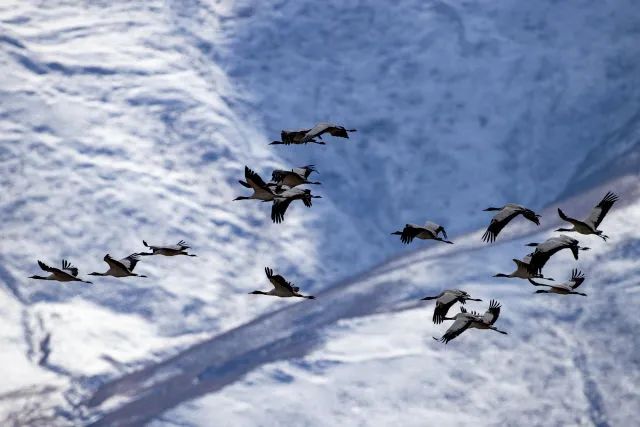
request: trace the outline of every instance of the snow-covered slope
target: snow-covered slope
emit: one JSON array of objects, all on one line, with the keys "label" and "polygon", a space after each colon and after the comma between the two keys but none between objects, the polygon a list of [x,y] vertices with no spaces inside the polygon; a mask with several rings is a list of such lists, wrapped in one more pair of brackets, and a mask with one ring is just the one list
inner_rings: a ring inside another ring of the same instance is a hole
[{"label": "snow-covered slope", "polygon": [[[603,1],[574,5],[552,2],[402,2],[391,7],[388,2],[296,1],[210,1],[176,2],[62,2],[8,1],[0,3],[0,96],[0,299],[4,322],[0,332],[2,365],[15,367],[0,388],[0,417],[77,417],[74,405],[114,378],[155,363],[293,302],[245,296],[246,291],[265,286],[262,268],[269,264],[316,293],[393,255],[412,254],[387,234],[401,224],[432,219],[443,223],[454,236],[474,230],[488,219],[479,209],[509,201],[528,203],[535,209],[638,169],[639,60],[638,21],[633,2]],[[246,191],[236,183],[245,164],[267,174],[271,168],[316,163],[323,197],[312,209],[293,208],[282,226],[269,222],[267,205],[229,201]],[[81,268],[81,275],[106,269],[104,253],[122,256],[144,249],[140,241],[173,242],[183,238],[193,243],[198,259],[145,259],[137,268],[151,279],[98,280],[91,286],[30,281],[25,276],[37,273],[37,258],[53,264],[66,257]],[[332,140],[327,147],[267,147],[281,128],[308,126],[319,120],[334,120],[360,129],[350,141]]]},{"label": "snow-covered slope", "polygon": [[[487,219],[480,211],[489,204],[515,200],[539,208],[559,197],[575,194],[574,178],[586,169],[606,166],[604,160],[621,159],[622,145],[640,151],[637,133],[640,91],[638,28],[639,18],[632,1],[536,2],[436,1],[411,0],[393,3],[334,0],[322,1],[247,1],[237,2],[235,19],[224,22],[234,35],[221,63],[232,79],[251,93],[251,110],[262,116],[269,135],[276,135],[280,128],[312,123],[320,119],[336,120],[361,129],[352,142],[309,154],[308,149],[286,150],[283,156],[295,163],[314,162],[320,165],[326,192],[353,221],[344,223],[341,217],[315,225],[324,231],[326,250],[331,250],[337,235],[344,236],[355,226],[368,237],[366,250],[385,255],[395,251],[396,245],[385,234],[400,224],[434,219],[458,233],[474,230]],[[609,168],[599,181],[589,181],[589,188],[616,173]],[[637,155],[631,166],[640,163]]]},{"label": "snow-covered slope", "polygon": [[[264,264],[304,277],[316,273],[315,241],[306,237],[312,219],[308,211],[293,207],[284,226],[271,225],[267,206],[230,201],[247,190],[236,184],[246,163],[262,171],[285,164],[263,143],[265,138],[232,107],[243,99],[217,65],[200,50],[201,46],[173,24],[174,12],[161,4],[108,3],[66,4],[61,3],[3,2],[0,6],[0,61],[3,65],[0,114],[0,218],[0,278],[4,325],[0,336],[4,366],[15,366],[15,381],[5,381],[0,393],[12,397],[36,386],[60,386],[55,393],[59,398],[71,379],[91,384],[159,359],[202,338],[240,324],[273,307],[274,301],[247,299],[245,293],[263,277]],[[94,285],[58,284],[25,279],[39,272],[36,259],[57,265],[64,256],[80,267],[82,277],[93,271],[106,271],[103,255],[110,253],[118,258],[144,249],[141,240],[158,243],[188,239],[199,257],[186,259],[147,258],[136,268],[151,279],[122,279],[95,278]],[[224,34],[213,30],[202,36],[223,44]],[[214,24],[221,12],[209,13]]]},{"label": "snow-covered slope", "polygon": [[[293,305],[189,349],[182,354],[101,387],[85,404],[96,426],[133,425],[155,417],[155,425],[205,426],[210,419],[228,425],[286,425],[294,419],[301,425],[390,425],[423,425],[426,419],[446,425],[518,425],[524,417],[532,425],[626,425],[640,407],[639,372],[636,306],[640,303],[640,229],[640,192],[637,175],[612,183],[626,200],[606,219],[605,230],[615,230],[615,238],[605,244],[595,236],[580,239],[592,249],[575,262],[570,253],[558,253],[544,271],[561,280],[576,266],[588,275],[582,290],[590,296],[533,295],[535,288],[525,281],[491,278],[497,271],[512,271],[511,258],[527,253],[526,242],[543,240],[558,224],[553,222],[534,234],[521,229],[503,236],[495,245],[487,246],[480,242],[481,231],[463,237],[454,245],[428,246],[410,256],[401,257],[318,295],[318,300]],[[458,287],[486,300],[471,307],[482,311],[492,297],[504,304],[499,326],[509,331],[508,336],[472,329],[446,346],[430,339],[443,333],[448,325],[434,326],[431,322],[433,305],[417,299],[450,287]],[[605,189],[599,188],[580,197],[563,202],[578,207]],[[207,393],[205,397],[189,401],[171,412],[159,415],[166,408]],[[550,218],[553,209],[543,212]]]}]

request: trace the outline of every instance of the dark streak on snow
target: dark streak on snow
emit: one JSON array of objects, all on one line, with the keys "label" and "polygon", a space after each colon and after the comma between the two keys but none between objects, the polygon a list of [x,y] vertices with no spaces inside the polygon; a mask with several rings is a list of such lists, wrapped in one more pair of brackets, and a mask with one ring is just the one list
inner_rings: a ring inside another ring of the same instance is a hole
[{"label": "dark streak on snow", "polygon": [[591,420],[596,427],[609,427],[609,423],[606,421],[608,417],[606,416],[604,401],[599,389],[597,382],[592,378],[589,372],[588,363],[586,356],[581,350],[574,358],[574,362],[576,366],[582,374],[584,389],[584,393],[589,403],[588,412]]}]

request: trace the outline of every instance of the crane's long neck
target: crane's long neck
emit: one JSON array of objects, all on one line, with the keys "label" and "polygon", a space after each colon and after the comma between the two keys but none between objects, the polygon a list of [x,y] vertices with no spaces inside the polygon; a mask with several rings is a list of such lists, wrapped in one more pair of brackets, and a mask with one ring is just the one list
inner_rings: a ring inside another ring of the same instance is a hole
[{"label": "crane's long neck", "polygon": [[49,277],[47,277],[35,275],[33,276],[28,277],[32,279],[43,280],[53,280]]},{"label": "crane's long neck", "polygon": [[502,273],[497,273],[499,274],[495,274],[494,277],[496,277],[509,278],[513,276]]},{"label": "crane's long neck", "polygon": [[429,297],[425,297],[420,300],[433,300],[438,298],[438,296],[431,296]]},{"label": "crane's long neck", "polygon": [[500,211],[501,209],[502,208],[490,207],[483,210],[486,211]]},{"label": "crane's long neck", "polygon": [[448,240],[443,239],[438,237],[436,237],[433,239],[440,241],[444,243],[451,244],[453,244],[453,242]]},{"label": "crane's long neck", "polygon": [[107,274],[106,273],[92,272],[93,273],[89,273],[89,275],[96,276],[107,276]]}]

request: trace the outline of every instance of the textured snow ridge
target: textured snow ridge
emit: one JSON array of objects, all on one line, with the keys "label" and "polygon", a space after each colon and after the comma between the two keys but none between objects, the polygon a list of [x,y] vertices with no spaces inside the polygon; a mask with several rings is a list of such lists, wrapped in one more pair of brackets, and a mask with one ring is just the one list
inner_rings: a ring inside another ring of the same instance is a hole
[{"label": "textured snow ridge", "polygon": [[[246,95],[236,90],[209,52],[214,43],[224,50],[225,39],[218,24],[227,6],[221,4],[203,13],[199,40],[188,34],[178,24],[181,5],[119,2],[72,4],[49,2],[42,4],[19,1],[0,4],[0,62],[3,66],[0,114],[0,213],[1,219],[0,278],[4,325],[0,332],[3,348],[0,357],[12,370],[0,388],[4,400],[43,392],[33,417],[42,416],[64,397],[73,404],[77,394],[107,379],[164,358],[193,343],[247,321],[283,302],[245,297],[246,292],[264,284],[264,265],[270,265],[297,277],[313,277],[317,269],[316,244],[309,224],[315,212],[295,206],[288,213],[284,227],[271,224],[268,206],[230,201],[247,190],[237,184],[246,163],[264,174],[272,168],[288,166],[266,144],[265,136],[236,107],[246,101]],[[28,275],[40,273],[36,259],[57,265],[63,257],[80,267],[83,278],[91,271],[106,271],[103,255],[125,256],[144,249],[142,239],[155,243],[171,243],[184,239],[192,243],[199,258],[145,258],[136,269],[150,279],[121,279],[95,278],[94,285],[53,283],[25,279]],[[16,415],[27,414],[11,403],[0,408],[0,419],[14,420]]]},{"label": "textured snow ridge", "polygon": [[[491,278],[496,272],[512,270],[511,258],[528,252],[523,243],[544,240],[558,224],[552,221],[534,234],[523,230],[488,246],[480,242],[481,230],[458,240],[456,245],[422,249],[408,257],[401,257],[318,295],[318,300],[293,305],[191,348],[167,360],[104,385],[85,403],[92,426],[133,425],[153,419],[156,425],[205,425],[207,419],[225,420],[225,425],[281,425],[294,417],[307,425],[332,425],[352,419],[365,425],[387,425],[392,421],[421,424],[414,419],[430,416],[452,425],[466,425],[482,419],[491,424],[516,423],[525,414],[536,425],[599,424],[619,425],[637,412],[640,395],[635,387],[637,367],[634,348],[640,343],[633,331],[639,324],[632,308],[639,302],[640,234],[636,225],[640,214],[640,190],[635,176],[613,183],[626,201],[607,217],[604,229],[616,231],[616,239],[604,244],[599,238],[582,236],[581,242],[593,248],[576,263],[568,253],[556,254],[545,272],[562,281],[575,265],[588,275],[583,290],[589,298],[534,295],[535,288],[524,281]],[[444,347],[430,338],[441,335],[448,326],[431,324],[432,304],[417,301],[448,287],[458,287],[486,300],[472,307],[482,311],[491,297],[504,304],[499,325],[511,335],[503,336],[487,331],[470,331]],[[581,199],[593,199],[593,194],[562,202],[579,207]],[[446,408],[454,403],[467,405],[451,415]],[[187,401],[181,407],[161,415],[163,409]],[[535,405],[525,403],[527,395]],[[551,217],[551,208],[543,217]]]},{"label": "textured snow ridge", "polygon": [[[333,248],[336,236],[345,236],[354,226],[369,239],[358,252],[371,251],[373,257],[397,251],[385,234],[406,223],[432,219],[456,233],[474,230],[487,219],[481,211],[490,203],[517,201],[537,209],[558,198],[598,185],[618,173],[638,172],[640,143],[637,130],[640,114],[640,44],[636,43],[639,18],[632,1],[585,1],[579,5],[553,1],[513,2],[407,0],[390,6],[388,2],[329,0],[318,5],[316,1],[249,1],[240,1],[234,10],[238,19],[228,21],[234,33],[222,62],[229,75],[252,95],[252,106],[264,117],[265,128],[271,136],[283,127],[329,119],[360,129],[348,142],[337,141],[332,149],[315,152],[312,159],[321,169],[324,189],[353,222],[343,223],[339,217],[319,223],[328,242],[321,248]],[[284,150],[285,157],[295,163],[311,161],[307,150]]]},{"label": "textured snow ridge", "polygon": [[[390,301],[407,304],[424,291],[422,282],[411,295],[394,289],[418,279],[400,275],[389,290],[385,275],[427,264],[434,278],[451,276],[460,264],[447,262],[481,247],[477,230],[489,221],[483,207],[518,201],[538,210],[559,199],[576,213],[590,208],[606,188],[599,185],[626,174],[635,185],[640,167],[640,84],[637,4],[630,1],[554,2],[404,1],[394,6],[385,1],[204,1],[84,2],[7,0],[0,3],[0,186],[0,262],[1,362],[7,367],[0,389],[0,425],[64,425],[113,419],[126,424],[127,411],[140,409],[140,419],[151,419],[190,398],[214,399],[188,417],[181,406],[167,418],[197,425],[208,407],[221,409],[215,391],[228,384],[234,393],[247,386],[245,374],[264,376],[264,363],[287,364],[290,357],[322,361],[325,341],[343,342],[384,324]],[[267,204],[230,201],[247,190],[236,184],[246,164],[265,176],[271,169],[316,163],[322,198],[310,209],[293,205],[283,225],[272,225]],[[190,242],[198,258],[146,258],[136,268],[149,279],[96,279],[92,285],[27,280],[26,276],[39,273],[36,259],[57,265],[63,257],[80,267],[80,274],[106,270],[105,253],[120,257],[143,250],[142,239],[155,243]],[[328,146],[274,147],[266,145],[284,128],[305,127],[322,120],[336,121],[359,130],[348,140],[327,137]],[[615,417],[588,349],[573,347],[572,362],[583,374],[588,423]],[[369,342],[370,360],[365,352],[335,356],[338,367],[423,356],[432,350],[409,343],[431,331],[417,328],[397,337],[397,353]],[[263,269],[268,264],[311,293],[334,296],[314,305],[245,295],[266,286]],[[388,234],[407,222],[422,222],[428,219],[442,223],[456,242],[453,248],[418,243],[406,248]],[[632,237],[627,249],[598,267],[622,272],[634,265]],[[271,333],[271,312],[282,326],[295,317],[315,331]],[[318,372],[338,389],[353,386],[329,366]],[[539,229],[519,221],[504,234],[504,242]],[[485,278],[484,252],[464,276]],[[389,323],[401,325],[413,315],[409,307],[388,318]],[[157,383],[168,398],[149,405]],[[315,409],[307,408],[310,424],[320,424]],[[609,327],[624,328],[634,320],[624,318]],[[496,247],[496,260],[513,257]],[[620,368],[615,359],[602,357],[602,363]],[[555,321],[541,310],[541,321]],[[365,270],[358,280],[344,279]],[[624,381],[620,390],[634,390]]]},{"label": "textured snow ridge", "polygon": [[[157,419],[152,425],[204,426],[208,420],[224,420],[224,425],[283,425],[295,418],[300,425],[424,425],[425,420],[446,425],[518,425],[525,416],[529,425],[626,425],[640,408],[640,393],[637,387],[639,367],[635,349],[640,345],[635,329],[640,326],[634,309],[640,302],[640,235],[637,225],[640,215],[638,186],[631,195],[636,202],[620,208],[606,220],[605,229],[616,231],[616,239],[604,245],[598,238],[584,237],[580,241],[594,248],[576,263],[569,254],[557,254],[547,268],[555,278],[564,278],[575,265],[588,276],[582,290],[590,296],[574,298],[533,294],[535,289],[526,282],[490,278],[493,273],[512,269],[510,258],[526,252],[524,242],[539,241],[551,234],[547,228],[534,235],[521,235],[489,247],[478,246],[479,231],[438,257],[429,249],[416,254],[411,263],[403,258],[390,264],[384,271],[318,296],[320,318],[331,319],[331,307],[340,300],[370,314],[354,318],[346,311],[343,319],[324,326],[319,332],[314,328],[321,325],[307,307],[298,306],[300,313],[281,317],[291,334],[267,348],[269,357],[256,350],[245,357],[266,359],[264,366],[251,371],[226,388],[187,403]],[[432,304],[413,301],[454,285],[486,300],[471,307],[484,310],[487,299],[496,298],[504,305],[499,325],[511,335],[504,336],[486,331],[470,331],[444,347],[430,338],[442,334],[447,326],[431,324]],[[222,371],[211,367],[211,384],[223,378],[223,372],[232,372],[238,363],[252,365],[239,357]],[[261,330],[278,331],[273,317]],[[252,345],[261,346],[262,335],[258,333],[250,339]],[[283,357],[270,361],[278,351]]]}]

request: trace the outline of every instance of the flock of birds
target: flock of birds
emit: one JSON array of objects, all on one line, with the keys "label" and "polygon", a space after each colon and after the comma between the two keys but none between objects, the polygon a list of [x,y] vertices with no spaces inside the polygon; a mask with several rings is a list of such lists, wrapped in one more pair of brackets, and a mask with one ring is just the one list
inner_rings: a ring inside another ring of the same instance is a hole
[{"label": "flock of birds", "polygon": [[[513,259],[517,269],[510,274],[498,273],[494,277],[527,279],[533,286],[549,288],[538,290],[534,293],[549,293],[565,295],[571,294],[585,296],[587,294],[575,291],[585,280],[584,273],[573,268],[570,280],[558,284],[553,278],[542,275],[542,269],[553,255],[564,249],[569,249],[577,261],[579,257],[579,252],[589,250],[589,248],[580,246],[578,240],[564,234],[550,238],[542,243],[530,243],[525,245],[536,249],[520,260]],[[490,329],[503,334],[508,334],[494,326],[500,314],[501,305],[496,301],[491,299],[488,310],[482,315],[474,311],[468,312],[463,305],[468,301],[482,301],[478,299],[472,299],[467,292],[457,289],[448,289],[436,296],[423,298],[423,300],[437,300],[432,322],[438,324],[446,320],[455,320],[440,339],[434,338],[446,344],[470,328]],[[618,198],[614,193],[608,192],[604,197],[591,211],[588,217],[583,220],[576,219],[568,216],[559,208],[558,213],[561,219],[571,224],[573,228],[560,228],[554,231],[563,232],[575,232],[586,235],[596,235],[605,241],[609,238],[598,228],[604,218]],[[500,208],[490,207],[484,211],[497,211],[481,239],[489,243],[494,242],[501,231],[510,221],[520,215],[539,226],[539,215],[532,210],[518,204],[507,204]],[[423,227],[408,223],[403,230],[391,234],[400,234],[401,241],[408,244],[415,238],[436,240],[449,243],[445,229],[438,224],[427,222]],[[459,313],[452,317],[447,317],[449,309],[457,302],[461,304]],[[553,283],[542,283],[533,279],[543,279]]]},{"label": "flock of birds", "polygon": [[[293,201],[300,200],[309,209],[312,205],[312,199],[322,197],[312,194],[311,190],[298,188],[303,185],[318,185],[322,183],[308,180],[313,172],[319,173],[313,164],[286,170],[273,170],[270,182],[266,182],[255,172],[245,165],[244,178],[238,183],[254,192],[249,196],[239,196],[233,200],[258,200],[264,202],[272,202],[271,218],[274,223],[282,223],[288,208]],[[531,243],[525,245],[536,248],[520,260],[514,259],[516,270],[509,274],[499,273],[495,277],[527,279],[534,286],[548,288],[538,290],[534,293],[544,293],[586,295],[575,290],[585,281],[585,274],[574,268],[568,281],[560,283],[542,274],[542,269],[553,255],[564,249],[569,249],[577,261],[580,252],[590,248],[580,246],[577,240],[562,233],[541,243]],[[467,292],[457,289],[448,289],[435,296],[426,297],[421,300],[437,300],[432,320],[436,325],[448,320],[454,321],[441,338],[433,338],[446,344],[470,328],[490,329],[503,334],[508,334],[494,326],[499,317],[501,306],[497,301],[491,300],[488,308],[484,314],[466,310],[464,304],[468,301],[483,301],[471,297]],[[108,254],[103,258],[110,268],[104,273],[94,272],[88,274],[93,276],[132,277],[148,277],[133,272],[142,256],[162,255],[167,256],[197,256],[188,252],[189,246],[182,240],[175,245],[155,246],[142,242],[152,252],[138,252],[118,260]],[[585,235],[596,235],[605,241],[609,238],[598,228],[606,215],[618,198],[614,193],[608,192],[584,220],[569,217],[559,208],[558,213],[561,219],[571,224],[573,228],[558,228],[557,232],[574,232]],[[349,139],[349,133],[357,130],[329,123],[320,123],[312,128],[297,130],[282,130],[281,141],[273,141],[270,145],[302,145],[311,143],[324,145],[323,134]],[[539,226],[540,215],[521,205],[509,203],[499,208],[489,207],[484,211],[497,211],[481,239],[488,243],[495,242],[499,234],[510,221],[520,215]],[[449,244],[454,244],[448,238],[444,226],[427,221],[424,225],[406,224],[402,230],[390,234],[399,235],[402,243],[409,244],[416,238],[424,240],[434,240]],[[264,271],[273,288],[268,291],[254,291],[249,293],[281,297],[295,297],[312,299],[316,297],[299,293],[300,289],[267,266]],[[78,269],[66,260],[62,260],[61,268],[52,267],[38,260],[38,264],[42,270],[48,272],[48,276],[29,276],[33,279],[90,283],[78,277]],[[456,303],[460,303],[460,312],[452,317],[446,317],[449,311]],[[533,279],[546,280],[554,283],[542,283]]]}]

